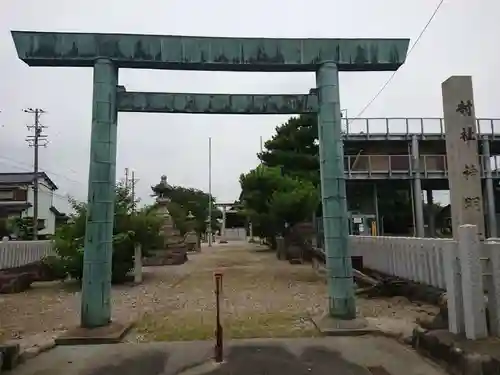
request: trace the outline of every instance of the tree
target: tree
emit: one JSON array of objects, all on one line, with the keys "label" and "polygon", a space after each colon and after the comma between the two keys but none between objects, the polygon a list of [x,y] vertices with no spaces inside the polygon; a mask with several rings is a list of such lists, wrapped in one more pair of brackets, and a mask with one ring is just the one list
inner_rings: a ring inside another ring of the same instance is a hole
[{"label": "tree", "polygon": [[240,199],[244,206],[246,212],[254,226],[254,234],[271,239],[278,233],[283,233],[286,226],[291,226],[301,221],[310,219],[319,202],[319,192],[312,182],[283,174],[280,168],[261,165],[248,173],[240,175],[240,183],[242,190]]},{"label": "tree", "polygon": [[[132,209],[134,205],[130,189],[122,184],[117,184],[116,190],[113,239],[112,272],[112,282],[119,283],[125,281],[128,273],[133,267],[134,244],[141,244],[143,253],[146,257],[149,250],[160,247],[164,240],[160,234],[161,219],[143,209],[133,214]],[[83,261],[87,208],[87,204],[71,199],[70,201],[74,212],[70,217],[69,222],[57,229],[54,239],[57,256],[49,258],[46,262],[62,277],[69,276],[75,279],[81,279],[83,275]]]},{"label": "tree", "polygon": [[[284,175],[311,182],[316,187],[320,187],[318,128],[316,115],[301,115],[290,119],[285,123],[275,128],[276,132],[271,139],[265,143],[266,151],[257,154],[264,166],[280,168]],[[379,187],[378,192],[379,215],[384,218],[384,228],[391,233],[407,233],[412,222],[411,205],[411,198],[408,194],[406,189],[396,190],[388,184]],[[356,212],[359,201],[358,197],[366,194],[364,188],[358,184],[351,184],[357,188],[352,189],[347,181],[347,188],[349,209]],[[321,205],[318,204],[317,215],[321,215]],[[373,194],[370,190],[367,194]]]},{"label": "tree", "polygon": [[284,174],[300,178],[307,181],[311,181],[315,186],[319,186],[320,177],[319,174],[319,161],[318,157],[319,153],[317,116],[313,115],[301,115],[299,116],[290,118],[286,123],[276,127],[276,134],[269,140],[265,144],[266,151],[258,154],[259,159],[268,167],[281,167]]},{"label": "tree", "polygon": [[[15,234],[16,238],[19,240],[33,240],[33,222],[34,218],[31,216],[26,216],[24,217],[17,217],[9,218],[6,222],[6,227],[7,231],[11,234]],[[38,230],[42,230],[45,228],[44,225],[39,223]]]}]

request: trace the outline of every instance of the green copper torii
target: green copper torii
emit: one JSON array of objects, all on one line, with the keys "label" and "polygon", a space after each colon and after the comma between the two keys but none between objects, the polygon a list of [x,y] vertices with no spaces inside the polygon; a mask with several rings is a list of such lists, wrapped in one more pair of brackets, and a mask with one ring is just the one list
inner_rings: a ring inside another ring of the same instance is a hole
[{"label": "green copper torii", "polygon": [[341,135],[341,116],[339,96],[339,74],[337,65],[333,62],[325,62],[320,65],[316,75],[318,102],[318,123],[321,185],[323,212],[323,225],[326,260],[326,264],[328,272],[329,312],[331,316],[344,319],[354,319],[356,315],[351,259],[348,248],[349,241],[348,220],[344,164],[343,141]]},{"label": "green copper torii", "polygon": [[[89,173],[88,212],[85,245],[81,325],[90,328],[108,325],[111,320],[111,270],[117,128],[117,112],[208,113],[241,114],[267,114],[318,113],[319,126],[321,183],[325,240],[328,273],[329,313],[336,318],[351,319],[355,317],[355,306],[347,226],[347,214],[340,118],[338,71],[395,71],[404,63],[410,39],[299,39],[221,38],[146,35],[70,33],[13,31],[12,35],[19,58],[31,66],[76,67],[92,67],[94,71],[90,168]],[[118,68],[223,71],[283,72],[316,72],[317,98],[312,95],[237,95],[158,93],[129,93],[118,87]]]}]

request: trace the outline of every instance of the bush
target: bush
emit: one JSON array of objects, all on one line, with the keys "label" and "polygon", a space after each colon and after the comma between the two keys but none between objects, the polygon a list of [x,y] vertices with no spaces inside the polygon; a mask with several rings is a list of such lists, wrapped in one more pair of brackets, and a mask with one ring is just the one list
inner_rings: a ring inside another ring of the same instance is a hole
[{"label": "bush", "polygon": [[44,267],[44,269],[47,273],[46,278],[50,280],[62,280],[66,279],[67,275],[68,275],[65,268],[63,264],[58,256],[48,256],[43,258],[41,262]]},{"label": "bush", "polygon": [[[127,275],[132,269],[135,244],[141,244],[144,256],[148,256],[148,250],[159,247],[163,242],[163,238],[160,234],[161,220],[153,214],[142,211],[132,214],[132,199],[129,191],[124,187],[120,185],[116,187],[115,215],[112,262],[112,283],[124,283],[127,279]],[[75,213],[68,223],[58,228],[54,237],[54,244],[57,255],[46,260],[46,264],[50,266],[53,272],[59,275],[69,276],[74,279],[81,280],[83,275],[84,242],[87,210],[85,204],[71,201]]]}]

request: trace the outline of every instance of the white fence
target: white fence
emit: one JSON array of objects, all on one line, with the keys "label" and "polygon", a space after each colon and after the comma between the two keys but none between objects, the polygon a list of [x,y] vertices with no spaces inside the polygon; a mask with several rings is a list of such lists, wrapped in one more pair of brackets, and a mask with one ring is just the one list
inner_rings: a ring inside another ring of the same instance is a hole
[{"label": "white fence", "polygon": [[455,248],[457,243],[452,240],[407,237],[360,236],[350,236],[352,256],[362,256],[364,267],[371,269],[390,275],[401,277],[405,279],[430,285],[444,289],[446,288],[444,266],[444,253],[446,248]]},{"label": "white fence", "polygon": [[222,233],[222,235],[226,241],[242,241],[246,240],[246,228],[242,227],[238,227],[240,228],[226,228],[224,233]]},{"label": "white fence", "polygon": [[454,333],[465,333],[467,338],[476,339],[488,336],[486,306],[489,313],[489,334],[500,337],[500,239],[489,239],[481,243],[476,233],[476,226],[465,225],[460,228],[457,240],[393,237],[378,237],[350,236],[352,255],[363,257],[363,264],[367,268],[395,276],[445,289],[448,307],[449,330]]},{"label": "white fence", "polygon": [[40,260],[44,257],[53,254],[52,241],[10,241],[0,240],[0,270],[15,267],[17,267],[32,263]]}]

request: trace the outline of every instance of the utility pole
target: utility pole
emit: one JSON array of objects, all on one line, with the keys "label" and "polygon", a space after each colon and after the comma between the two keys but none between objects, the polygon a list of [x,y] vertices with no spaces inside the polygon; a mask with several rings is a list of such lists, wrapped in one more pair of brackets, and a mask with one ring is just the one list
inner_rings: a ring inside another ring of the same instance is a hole
[{"label": "utility pole", "polygon": [[208,154],[209,152],[208,158],[209,158],[208,162],[209,176],[208,175],[209,183],[209,193],[208,212],[208,246],[211,247],[212,245],[212,202],[211,181],[211,169],[212,165],[211,156],[211,137],[209,137],[209,145]]},{"label": "utility pole", "polygon": [[29,131],[33,130],[34,134],[27,137],[26,140],[28,142],[29,146],[34,148],[34,161],[33,184],[33,240],[37,240],[38,236],[38,192],[39,188],[38,184],[39,178],[39,156],[38,151],[40,146],[46,147],[48,143],[47,136],[43,134],[43,129],[47,127],[40,124],[40,115],[46,112],[42,109],[36,108],[28,108],[23,110],[26,113],[34,114],[34,125],[28,125],[27,127]]},{"label": "utility pole", "polygon": [[[136,203],[135,188],[136,184],[138,181],[139,180],[135,178],[135,172],[133,169],[131,173],[131,177],[130,184],[131,188],[132,206],[132,214],[135,214],[136,208]],[[128,167],[127,170],[128,172]]]},{"label": "utility pole", "polygon": [[128,189],[128,185],[129,179],[128,180],[129,174],[129,168],[125,168],[125,188]]}]

